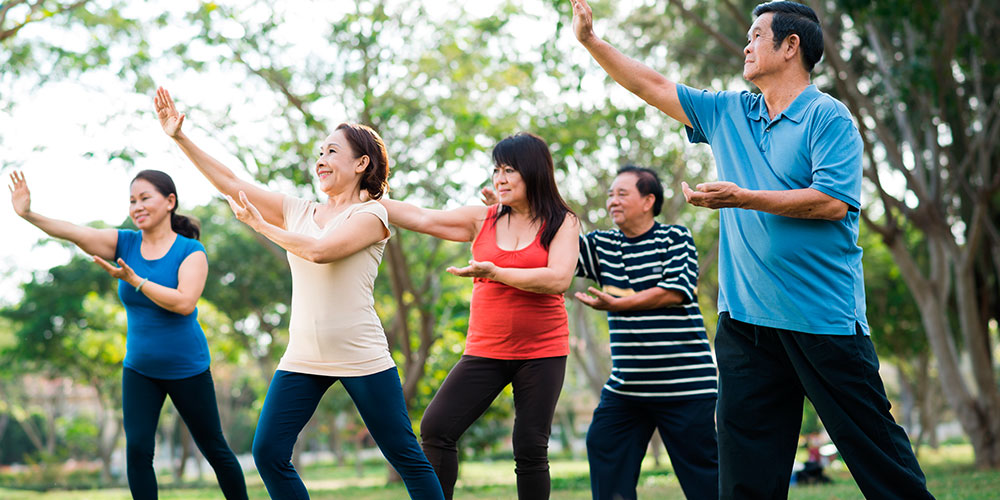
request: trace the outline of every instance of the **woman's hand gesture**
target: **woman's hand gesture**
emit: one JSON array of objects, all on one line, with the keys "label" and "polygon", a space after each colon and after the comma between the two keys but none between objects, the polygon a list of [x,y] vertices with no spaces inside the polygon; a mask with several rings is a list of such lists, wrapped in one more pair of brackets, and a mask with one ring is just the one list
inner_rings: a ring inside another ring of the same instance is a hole
[{"label": "woman's hand gesture", "polygon": [[576,38],[581,42],[587,42],[594,36],[593,25],[593,16],[592,11],[586,0],[571,0],[573,13],[572,27]]},{"label": "woman's hand gesture", "polygon": [[8,186],[11,193],[11,201],[16,214],[22,218],[26,217],[30,210],[30,193],[23,172],[15,171],[10,174],[12,185]]},{"label": "woman's hand gesture", "polygon": [[230,196],[227,195],[226,198],[234,214],[240,220],[255,230],[259,232],[259,229],[265,222],[260,212],[249,200],[244,191],[240,190],[238,195],[239,201],[235,200]]},{"label": "woman's hand gesture", "polygon": [[168,91],[162,87],[158,87],[154,99],[154,108],[164,131],[170,138],[176,138],[181,131],[181,128],[185,115],[178,112]]},{"label": "woman's hand gesture", "polygon": [[115,278],[122,280],[134,286],[140,280],[131,267],[126,264],[122,258],[118,258],[116,262],[121,267],[116,267],[97,255],[91,256],[92,260],[96,263],[110,275]]},{"label": "woman's hand gesture", "polygon": [[453,266],[446,269],[446,271],[454,275],[462,277],[481,278],[493,279],[498,266],[493,263],[488,261],[480,261],[470,260],[469,265],[461,268],[457,268]]},{"label": "woman's hand gesture", "polygon": [[484,205],[491,206],[495,204],[499,203],[499,198],[493,188],[489,187],[483,187],[480,191],[480,200]]}]

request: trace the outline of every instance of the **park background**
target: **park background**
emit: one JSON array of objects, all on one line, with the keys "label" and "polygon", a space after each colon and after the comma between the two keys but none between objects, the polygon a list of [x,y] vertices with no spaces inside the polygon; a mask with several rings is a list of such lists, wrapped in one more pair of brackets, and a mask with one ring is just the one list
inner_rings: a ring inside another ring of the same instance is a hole
[{"label": "park background", "polygon": [[[569,0],[396,1],[230,1],[17,0],[0,2],[0,172],[25,171],[38,213],[101,227],[127,226],[127,182],[141,168],[163,169],[177,180],[181,212],[200,218],[211,269],[198,313],[212,349],[213,371],[225,432],[236,453],[247,456],[267,383],[286,344],[290,280],[283,252],[242,225],[159,128],[150,103],[154,86],[165,85],[178,101],[189,136],[241,175],[284,192],[316,197],[311,166],[320,140],[342,120],[371,124],[384,136],[391,159],[390,197],[438,208],[478,203],[477,190],[489,180],[491,146],[510,133],[528,129],[547,139],[553,152],[560,189],[588,230],[612,227],[604,208],[605,191],[619,165],[634,164],[657,169],[668,191],[661,221],[691,227],[700,256],[699,299],[711,338],[716,328],[718,213],[685,205],[678,185],[716,179],[708,147],[687,144],[681,126],[615,85],[573,38]],[[848,105],[866,142],[862,235],[870,324],[897,421],[908,430],[938,498],[996,498],[1000,489],[1000,367],[998,363],[1000,288],[1000,6],[991,1],[809,0],[824,24],[826,50],[813,82]],[[120,396],[126,318],[113,281],[78,250],[47,238],[2,204],[0,221],[0,498],[125,498]],[[400,372],[414,424],[462,350],[472,283],[442,271],[468,258],[468,247],[407,232],[393,232],[376,283],[376,304]],[[741,79],[742,50],[754,3],[736,0],[606,0],[594,2],[597,35],[675,80],[700,88],[754,90]],[[404,493],[373,446],[345,392],[332,389],[299,440],[295,455],[316,498],[400,498]],[[611,364],[604,317],[568,297],[572,352],[551,438],[555,498],[590,498],[582,437]],[[509,439],[513,408],[508,391],[464,437],[459,497],[510,498],[515,497]],[[157,454],[163,498],[221,498],[211,475],[169,403],[160,419]],[[683,498],[665,454],[653,444],[639,492],[649,498]],[[833,468],[834,486],[793,489],[793,498],[859,498],[847,470]],[[267,497],[253,469],[245,467],[254,499]],[[822,429],[807,404],[803,433]]]}]

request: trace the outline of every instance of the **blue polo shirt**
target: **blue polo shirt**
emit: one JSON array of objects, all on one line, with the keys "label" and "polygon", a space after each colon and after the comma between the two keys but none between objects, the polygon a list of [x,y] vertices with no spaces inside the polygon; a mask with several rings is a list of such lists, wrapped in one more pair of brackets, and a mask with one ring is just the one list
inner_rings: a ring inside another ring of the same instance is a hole
[{"label": "blue polo shirt", "polygon": [[689,141],[709,143],[713,151],[719,178],[750,190],[787,190],[813,188],[848,204],[848,214],[839,221],[793,218],[752,210],[729,208],[720,209],[719,292],[718,311],[728,311],[732,319],[756,325],[816,334],[855,335],[857,325],[868,335],[862,265],[862,250],[858,245],[863,143],[845,105],[810,84],[782,113],[770,120],[763,95],[742,91],[711,92],[677,85],[679,101],[693,126],[687,128]]}]

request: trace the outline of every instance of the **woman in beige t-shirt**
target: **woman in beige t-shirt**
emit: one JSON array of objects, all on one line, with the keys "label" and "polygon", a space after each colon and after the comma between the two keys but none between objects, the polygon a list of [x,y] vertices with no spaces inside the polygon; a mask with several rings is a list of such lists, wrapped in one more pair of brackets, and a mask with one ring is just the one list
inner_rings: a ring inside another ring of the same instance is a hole
[{"label": "woman in beige t-shirt", "polygon": [[[338,380],[344,385],[380,449],[404,481],[411,498],[443,499],[442,489],[413,432],[403,397],[399,376],[389,351],[385,334],[374,309],[373,286],[389,231],[386,210],[377,201],[387,189],[388,159],[383,141],[375,131],[364,125],[342,123],[325,139],[314,168],[321,190],[329,197],[324,204],[270,191],[236,177],[233,172],[196,146],[180,129],[185,116],[178,113],[167,91],[159,88],[154,103],[162,127],[207,179],[226,196],[237,218],[286,250],[293,279],[289,343],[270,385],[258,422],[253,445],[254,461],[272,499],[306,499],[309,495],[290,461],[295,440],[312,415],[326,390]],[[364,190],[368,201],[361,201]]]}]

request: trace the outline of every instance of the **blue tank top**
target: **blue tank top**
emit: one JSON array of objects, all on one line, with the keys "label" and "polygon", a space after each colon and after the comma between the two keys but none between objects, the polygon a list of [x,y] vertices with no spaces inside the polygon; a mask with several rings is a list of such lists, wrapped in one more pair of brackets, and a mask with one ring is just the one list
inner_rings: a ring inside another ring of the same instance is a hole
[{"label": "blue tank top", "polygon": [[[124,366],[150,378],[169,379],[179,379],[198,375],[209,368],[210,358],[206,337],[197,320],[197,308],[190,315],[182,315],[167,310],[157,305],[127,282],[119,280],[118,294],[127,312],[127,340]],[[171,288],[178,287],[178,270],[184,259],[192,253],[206,250],[199,241],[178,235],[168,252],[160,259],[148,260],[141,256],[142,232],[130,230],[119,230],[115,258],[122,258],[139,276],[157,284]]]}]

